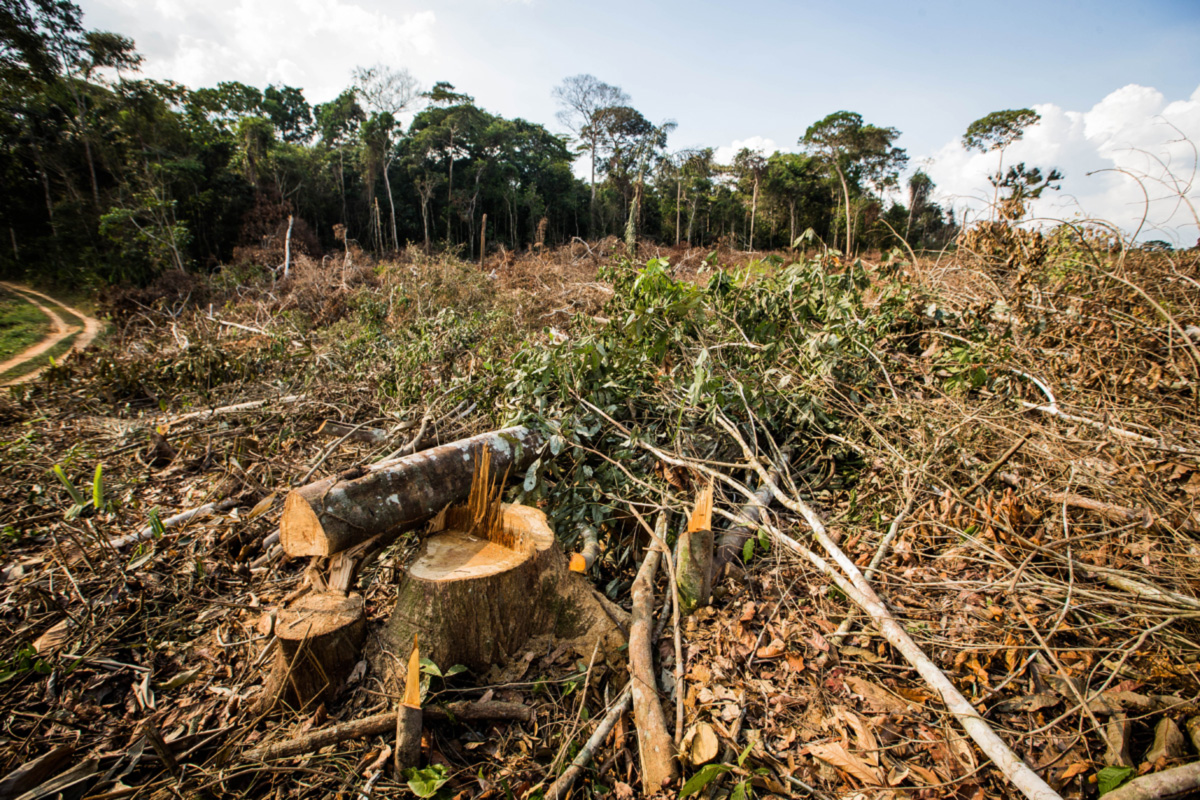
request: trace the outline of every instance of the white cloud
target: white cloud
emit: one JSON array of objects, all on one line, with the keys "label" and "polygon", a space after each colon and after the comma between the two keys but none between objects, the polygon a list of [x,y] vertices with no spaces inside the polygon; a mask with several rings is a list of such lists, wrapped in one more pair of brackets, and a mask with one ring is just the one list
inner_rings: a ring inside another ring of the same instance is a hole
[{"label": "white cloud", "polygon": [[193,87],[216,85],[219,81],[236,80],[261,87],[273,82],[302,87],[311,102],[329,100],[349,84],[352,67],[380,62],[395,66],[413,66],[420,55],[425,62],[436,50],[436,14],[430,10],[417,10],[404,14],[372,9],[354,0],[211,0],[202,4],[189,0],[96,0],[92,3],[124,18],[120,30],[133,36],[146,60],[142,72],[151,77],[174,80]]},{"label": "white cloud", "polygon": [[751,136],[746,139],[733,141],[730,145],[723,145],[716,148],[714,152],[714,159],[718,164],[730,165],[739,151],[744,148],[759,152],[766,157],[780,149],[774,140],[763,136]]},{"label": "white cloud", "polygon": [[[1032,210],[1036,216],[1053,219],[1091,218],[1109,221],[1131,234],[1141,226],[1140,239],[1162,238],[1189,247],[1200,233],[1189,209],[1178,197],[1181,193],[1200,206],[1200,187],[1189,186],[1196,173],[1196,152],[1191,143],[1200,144],[1200,87],[1188,99],[1168,103],[1159,90],[1132,84],[1113,91],[1088,111],[1069,111],[1052,104],[1033,106],[1043,119],[1004,153],[1005,166],[1021,162],[1047,170],[1056,166],[1066,175],[1060,192],[1047,192]],[[935,152],[924,168],[936,182],[939,200],[976,215],[983,213],[994,192],[987,179],[1000,162],[998,153],[968,153],[957,138]],[[1143,192],[1134,175],[1142,177]]]}]

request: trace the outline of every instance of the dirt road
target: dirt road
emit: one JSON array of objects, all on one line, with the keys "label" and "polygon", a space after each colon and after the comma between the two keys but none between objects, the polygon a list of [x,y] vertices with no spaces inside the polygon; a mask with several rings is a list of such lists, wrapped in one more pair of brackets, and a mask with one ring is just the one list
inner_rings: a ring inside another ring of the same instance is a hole
[{"label": "dirt road", "polygon": [[[26,299],[48,316],[51,321],[51,329],[41,341],[17,355],[0,364],[1,375],[43,354],[71,335],[79,333],[69,352],[62,357],[86,348],[103,329],[103,323],[38,291],[21,285],[0,281],[0,286]],[[46,367],[42,367],[11,380],[0,382],[0,386],[11,386],[31,380]],[[83,321],[82,334],[77,326],[68,325],[54,307],[62,308]]]}]

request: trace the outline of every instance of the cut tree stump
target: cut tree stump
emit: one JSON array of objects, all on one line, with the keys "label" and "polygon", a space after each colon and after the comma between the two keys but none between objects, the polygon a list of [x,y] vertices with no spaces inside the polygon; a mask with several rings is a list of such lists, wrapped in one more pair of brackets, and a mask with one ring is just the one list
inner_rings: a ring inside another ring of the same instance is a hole
[{"label": "cut tree stump", "polygon": [[381,644],[369,654],[377,674],[394,690],[404,685],[403,662],[415,635],[419,634],[422,654],[444,670],[459,663],[478,674],[521,654],[530,638],[549,635],[587,655],[597,643],[610,664],[619,665],[623,659],[619,649],[625,641],[617,624],[628,618],[624,611],[596,596],[586,578],[568,570],[567,562],[542,512],[524,505],[501,505],[501,525],[517,544],[511,549],[493,541],[450,529],[428,536],[399,585],[394,609],[382,632]]},{"label": "cut tree stump", "polygon": [[542,445],[541,437],[523,427],[513,427],[476,436],[311,483],[291,492],[286,499],[280,525],[280,542],[288,556],[330,556],[380,534],[417,528],[450,504],[465,499],[470,489],[475,462],[482,447],[491,450],[491,474],[516,476],[533,463]]},{"label": "cut tree stump", "polygon": [[363,601],[361,595],[326,592],[306,594],[280,613],[274,629],[278,640],[272,672],[266,681],[257,709],[258,713],[268,713],[281,704],[297,709],[310,709],[330,700],[358,661],[366,629]]}]

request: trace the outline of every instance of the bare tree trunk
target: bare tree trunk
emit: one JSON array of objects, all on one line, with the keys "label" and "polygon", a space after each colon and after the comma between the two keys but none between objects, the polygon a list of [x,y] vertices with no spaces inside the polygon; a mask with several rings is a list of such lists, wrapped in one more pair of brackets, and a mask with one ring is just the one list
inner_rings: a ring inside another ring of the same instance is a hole
[{"label": "bare tree trunk", "polygon": [[480,269],[482,270],[484,266],[484,262],[486,251],[486,233],[487,213],[482,213],[480,237],[480,246],[479,261]]},{"label": "bare tree trunk", "polygon": [[681,239],[681,213],[682,191],[682,185],[680,180],[677,180],[676,216],[676,223],[675,227],[676,237],[675,244],[677,248],[680,243]]},{"label": "bare tree trunk", "polygon": [[393,238],[393,248],[398,251],[398,240],[396,216],[393,194],[390,185],[389,173],[390,159],[384,162],[383,174],[385,185],[385,189],[387,193],[389,202],[391,217],[391,230]]},{"label": "bare tree trunk", "polygon": [[850,203],[850,198],[846,179],[840,167],[834,164],[842,187],[846,214],[846,245],[845,254],[848,258],[852,253],[852,231]]},{"label": "bare tree trunk", "polygon": [[790,230],[789,237],[789,249],[794,248],[794,244],[796,240],[795,229],[795,200],[790,200],[789,205]]},{"label": "bare tree trunk", "polygon": [[753,188],[752,199],[752,210],[749,237],[749,248],[752,253],[754,250],[754,237],[756,216],[757,202],[759,183],[756,176]]},{"label": "bare tree trunk", "polygon": [[288,277],[290,268],[290,240],[293,228],[293,223],[294,219],[293,215],[289,214],[288,221],[288,226],[285,241],[285,261],[283,267],[283,276],[285,279]]},{"label": "bare tree trunk", "polygon": [[637,253],[638,219],[640,208],[640,197],[641,185],[639,176],[639,183],[635,187],[633,197],[630,205],[628,218],[625,233],[625,243],[627,252],[630,257],[635,257]]}]

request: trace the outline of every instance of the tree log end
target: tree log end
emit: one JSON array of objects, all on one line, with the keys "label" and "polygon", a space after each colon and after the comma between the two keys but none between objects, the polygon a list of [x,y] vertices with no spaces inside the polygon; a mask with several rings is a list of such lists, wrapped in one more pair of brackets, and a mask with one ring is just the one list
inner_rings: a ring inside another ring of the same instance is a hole
[{"label": "tree log end", "polygon": [[308,501],[300,491],[291,491],[286,498],[280,522],[280,543],[286,553],[292,557],[315,556],[330,556],[328,539],[317,515]]}]

